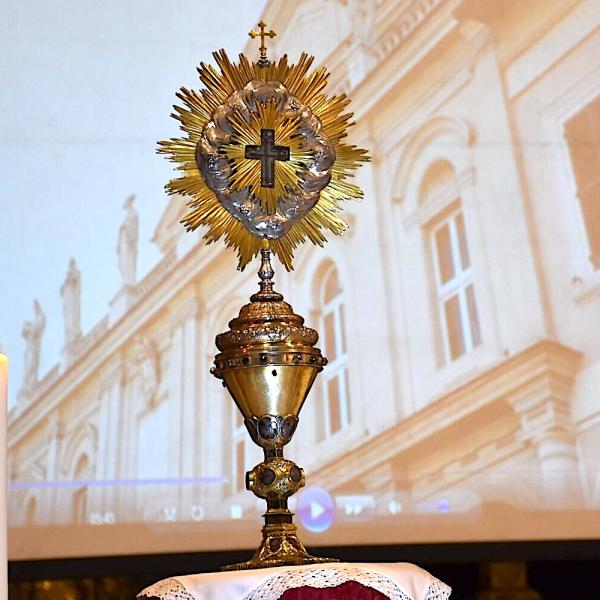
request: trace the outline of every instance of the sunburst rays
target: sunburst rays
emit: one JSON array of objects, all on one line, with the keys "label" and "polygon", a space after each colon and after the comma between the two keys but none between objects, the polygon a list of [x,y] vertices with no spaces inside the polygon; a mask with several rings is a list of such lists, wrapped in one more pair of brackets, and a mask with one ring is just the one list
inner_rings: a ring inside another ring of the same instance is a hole
[{"label": "sunburst rays", "polygon": [[[242,54],[238,64],[230,62],[225,50],[213,54],[219,70],[202,62],[198,70],[201,81],[207,87],[200,91],[182,88],[177,95],[185,107],[175,106],[172,116],[178,120],[185,137],[158,142],[158,151],[176,163],[180,176],[170,181],[166,187],[168,193],[186,195],[189,212],[182,221],[189,231],[203,226],[207,228],[205,239],[209,243],[223,238],[226,245],[237,250],[240,270],[258,253],[263,243],[261,238],[252,234],[224,208],[205,183],[195,161],[196,146],[213,112],[234,92],[253,80],[279,81],[320,119],[324,131],[336,151],[336,160],[332,170],[330,183],[322,190],[317,204],[281,238],[268,240],[270,247],[287,269],[291,271],[294,250],[307,239],[321,247],[326,241],[324,230],[340,235],[348,228],[339,215],[343,200],[362,198],[362,189],[348,181],[361,163],[369,160],[366,151],[342,142],[351,124],[352,113],[344,112],[349,102],[345,95],[329,97],[323,93],[329,73],[322,67],[309,73],[314,58],[303,52],[296,64],[289,64],[286,55],[264,67],[251,62]],[[298,186],[298,174],[310,157],[310,151],[303,147],[301,136],[296,135],[298,120],[284,117],[272,101],[257,105],[257,112],[247,121],[240,114],[229,120],[235,131],[230,143],[222,147],[234,169],[231,184],[234,189],[250,188],[265,210],[272,214],[285,191]],[[290,160],[275,162],[275,188],[260,187],[260,161],[244,159],[245,145],[260,144],[261,129],[275,129],[276,143],[290,148]]]},{"label": "sunburst rays", "polygon": [[[238,114],[230,122],[236,131],[230,144],[224,145],[223,149],[234,165],[234,174],[232,178],[232,187],[239,190],[249,186],[254,195],[259,199],[262,208],[271,214],[276,210],[277,198],[285,196],[287,188],[294,189],[298,187],[298,173],[310,156],[310,152],[302,147],[302,139],[296,134],[299,118],[287,118],[278,111],[275,102],[270,100],[265,104],[257,104],[257,113],[252,113],[249,123]],[[275,188],[261,187],[261,166],[259,161],[245,159],[245,146],[261,144],[261,129],[273,129],[277,135],[275,143],[290,148],[290,161],[277,161],[274,166],[275,170]]]}]

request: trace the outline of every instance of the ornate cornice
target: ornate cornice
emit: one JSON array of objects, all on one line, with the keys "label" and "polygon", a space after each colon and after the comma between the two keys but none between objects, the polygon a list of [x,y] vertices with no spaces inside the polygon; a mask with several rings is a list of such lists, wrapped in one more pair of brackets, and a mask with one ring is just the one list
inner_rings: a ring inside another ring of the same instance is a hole
[{"label": "ornate cornice", "polygon": [[171,328],[173,329],[191,319],[197,319],[201,318],[205,308],[201,298],[196,294],[195,289],[193,294],[188,296],[181,300],[174,300],[169,307]]},{"label": "ornate cornice", "polygon": [[467,147],[473,144],[476,137],[474,128],[464,120],[451,115],[438,114],[416,128],[403,147],[403,157],[395,177],[396,188],[402,192],[396,199],[401,201],[405,195],[409,180],[413,173],[415,165],[421,158],[422,152],[436,140],[445,137],[450,137],[460,147]]},{"label": "ornate cornice", "polygon": [[175,250],[170,250],[163,258],[141,281],[136,284],[135,289],[135,294],[136,298],[146,297],[153,289],[161,283],[174,267],[177,261]]},{"label": "ornate cornice", "polygon": [[403,44],[430,15],[440,6],[444,4],[448,4],[450,0],[417,0],[406,4],[400,14],[376,41],[372,50],[377,60],[381,62],[386,58],[398,47]]},{"label": "ornate cornice", "polygon": [[526,381],[508,397],[508,401],[520,419],[523,439],[530,439],[534,441],[547,432],[558,432],[571,433],[573,428],[571,417],[571,401],[573,385],[581,360],[581,356],[575,353],[559,352],[554,349],[550,349],[538,355],[531,365],[530,375]]},{"label": "ornate cornice", "polygon": [[[199,274],[208,270],[217,255],[217,248],[208,248],[203,252],[191,253],[178,260],[170,252],[137,286],[147,286],[146,296],[138,296],[138,300],[132,305],[125,316],[110,326],[106,317],[81,340],[85,350],[78,355],[77,360],[67,369],[61,372],[59,364],[47,373],[36,388],[34,399],[15,405],[9,415],[8,444],[10,448],[17,444],[34,428],[79,390],[97,376],[98,369],[122,350],[147,323],[171,305],[174,299],[187,288],[192,287],[196,290]],[[94,340],[93,344],[87,341],[88,336]]]},{"label": "ornate cornice", "polygon": [[532,402],[534,406],[541,390],[547,389],[547,382],[555,382],[553,389],[555,394],[561,393],[564,399],[566,382],[573,382],[581,364],[582,354],[572,349],[552,340],[542,340],[480,373],[468,382],[437,398],[432,398],[426,407],[346,453],[340,460],[335,460],[313,473],[313,481],[333,490],[356,478],[360,478],[387,461],[409,464],[418,454],[417,448],[427,445],[439,446],[446,444],[450,447],[461,442],[461,438],[451,434],[461,423],[470,428],[469,418],[477,413],[477,423],[486,423],[491,428],[495,419],[504,420],[514,415],[514,404]]}]

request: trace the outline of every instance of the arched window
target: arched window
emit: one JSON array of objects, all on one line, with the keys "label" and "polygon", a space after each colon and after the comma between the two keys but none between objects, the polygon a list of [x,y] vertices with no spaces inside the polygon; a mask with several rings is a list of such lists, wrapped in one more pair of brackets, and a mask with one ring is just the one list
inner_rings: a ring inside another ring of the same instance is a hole
[{"label": "arched window", "polygon": [[344,299],[337,268],[334,264],[330,262],[321,273],[318,291],[319,310],[320,318],[319,331],[322,343],[322,350],[329,362],[322,374],[321,387],[322,422],[318,432],[318,438],[323,439],[339,431],[348,426],[351,420],[348,375],[348,359],[345,326]]},{"label": "arched window", "polygon": [[81,524],[88,522],[88,492],[87,481],[89,477],[90,465],[89,460],[86,454],[82,454],[77,461],[74,473],[74,481],[81,482],[81,486],[74,492],[72,503],[72,523]]},{"label": "arched window", "polygon": [[245,426],[243,416],[226,391],[227,395],[226,401],[231,405],[232,421],[232,436],[233,446],[232,459],[231,482],[232,492],[235,493],[245,490],[245,475],[246,471],[252,468],[252,449],[253,443],[250,438]]},{"label": "arched window", "polygon": [[420,188],[420,202],[440,207],[439,211],[426,225],[426,239],[433,262],[436,302],[438,307],[443,345],[444,363],[452,362],[481,344],[481,335],[465,217],[452,166],[446,160],[437,160],[426,170]]},{"label": "arched window", "polygon": [[[229,484],[227,493],[234,495],[245,491],[245,473],[253,467],[260,459],[261,451],[252,441],[245,427],[243,416],[235,404],[229,391],[216,380],[211,378],[210,385],[215,403],[221,407],[222,443],[220,450],[222,457],[223,472],[228,474]],[[235,314],[239,312],[239,306],[245,303],[243,297],[231,298],[226,305],[220,307],[219,312],[213,317],[213,325],[210,331],[210,339],[214,340],[216,336],[225,330],[227,324]],[[242,507],[233,504],[229,510],[235,519],[243,516],[234,512]],[[212,351],[210,357],[211,362],[213,356]]]},{"label": "arched window", "polygon": [[589,260],[594,269],[600,269],[600,96],[587,105],[565,123],[565,136],[568,144],[581,210],[586,232],[589,249]]}]

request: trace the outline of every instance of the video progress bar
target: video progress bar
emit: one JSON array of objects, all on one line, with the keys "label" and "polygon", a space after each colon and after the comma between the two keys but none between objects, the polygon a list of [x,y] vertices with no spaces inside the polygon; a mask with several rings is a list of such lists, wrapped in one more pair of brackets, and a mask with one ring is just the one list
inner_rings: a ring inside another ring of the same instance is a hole
[{"label": "video progress bar", "polygon": [[67,489],[87,487],[114,487],[137,486],[170,485],[193,485],[200,484],[205,485],[220,484],[227,483],[228,477],[213,477],[181,478],[126,479],[100,480],[77,480],[55,481],[17,481],[8,483],[8,490],[35,489]]}]

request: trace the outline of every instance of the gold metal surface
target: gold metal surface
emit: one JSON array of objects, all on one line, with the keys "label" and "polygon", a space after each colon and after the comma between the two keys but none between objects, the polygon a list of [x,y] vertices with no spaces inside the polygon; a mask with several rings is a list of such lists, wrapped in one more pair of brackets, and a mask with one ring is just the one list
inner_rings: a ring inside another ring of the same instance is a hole
[{"label": "gold metal surface", "polygon": [[249,32],[249,36],[253,39],[259,36],[261,40],[261,44],[259,48],[260,53],[260,57],[259,62],[265,65],[267,64],[267,50],[265,42],[266,37],[272,38],[276,36],[276,32],[272,29],[267,32],[265,31],[266,27],[266,23],[261,19],[258,24],[260,31],[252,30]]},{"label": "gold metal surface", "polygon": [[294,462],[282,457],[272,457],[254,467],[247,475],[247,488],[260,498],[267,499],[270,497],[279,495],[287,497],[293,494],[305,485],[304,472]]},{"label": "gold metal surface", "polygon": [[310,556],[297,536],[296,526],[292,522],[293,514],[288,510],[287,499],[304,485],[304,473],[295,463],[283,457],[283,447],[292,439],[298,420],[298,415],[317,374],[327,362],[315,345],[318,340],[317,332],[305,326],[304,321],[273,287],[273,271],[270,261],[271,251],[265,242],[261,250],[260,289],[240,311],[239,316],[230,322],[228,331],[217,336],[216,343],[221,352],[216,356],[212,373],[223,381],[244,417],[244,422],[253,441],[264,449],[265,460],[246,474],[246,488],[267,502],[262,543],[249,561],[228,566],[224,570],[246,569],[330,562],[334,560]]},{"label": "gold metal surface", "polygon": [[322,247],[326,240],[324,229],[340,236],[348,227],[339,215],[343,201],[362,198],[362,189],[349,181],[361,163],[370,160],[366,151],[345,142],[353,113],[345,112],[350,100],[345,95],[327,96],[324,91],[329,74],[323,67],[310,71],[314,58],[303,52],[296,64],[289,64],[286,54],[277,61],[267,61],[265,38],[277,35],[261,20],[249,37],[260,37],[260,59],[252,63],[241,53],[238,63],[232,63],[223,49],[213,54],[219,70],[202,62],[198,70],[205,89],[198,91],[181,88],[178,96],[185,106],[174,108],[185,137],[158,142],[158,151],[177,163],[181,176],[167,183],[167,192],[187,196],[190,210],[183,220],[188,232],[204,225],[208,244],[224,237],[225,244],[237,251],[240,269],[261,252],[260,289],[216,341],[219,352],[210,371],[222,380],[242,414],[251,439],[264,450],[264,461],[247,473],[246,488],[267,501],[262,543],[250,561],[230,566],[224,569],[243,569],[328,562],[332,560],[310,556],[298,538],[287,503],[289,497],[304,485],[304,474],[298,466],[283,457],[283,447],[291,440],[304,402],[318,374],[328,362],[316,346],[319,337],[273,288],[270,254],[275,253],[287,270],[291,270],[294,250],[307,240]]},{"label": "gold metal surface", "polygon": [[[257,114],[252,113],[248,122],[239,114],[231,121],[237,131],[230,144],[226,145],[225,149],[234,166],[233,184],[236,189],[250,188],[252,192],[260,201],[262,207],[269,212],[274,212],[278,199],[286,195],[286,188],[296,188],[300,184],[298,174],[303,164],[309,160],[310,152],[303,147],[303,139],[298,134],[299,119],[291,119],[281,112],[273,100],[266,103],[257,105]],[[290,147],[290,161],[276,162],[275,169],[276,174],[274,188],[261,187],[261,174],[260,163],[245,157],[246,145],[261,144],[261,133],[262,129],[272,129],[277,132],[276,141],[278,145]]]},{"label": "gold metal surface", "polygon": [[253,416],[298,414],[317,374],[327,361],[314,346],[319,338],[316,331],[304,325],[304,319],[293,311],[291,305],[283,301],[283,296],[273,290],[269,248],[263,248],[262,254],[260,291],[252,296],[250,303],[242,307],[238,317],[230,322],[230,330],[217,336],[216,343],[222,352],[215,357],[213,374],[222,379],[237,405],[246,419]]},{"label": "gold metal surface", "polygon": [[227,371],[222,375],[228,390],[245,418],[264,415],[281,415],[292,414],[297,416],[313,383],[319,368],[308,366],[280,366],[270,365],[266,367],[257,367],[233,369]]},{"label": "gold metal surface", "polygon": [[335,559],[311,556],[297,537],[297,527],[292,523],[278,523],[271,525],[265,525],[262,530],[263,539],[259,547],[251,559],[245,562],[225,566],[221,569],[225,571],[234,570],[241,570],[310,564],[319,564],[338,561]]},{"label": "gold metal surface", "polygon": [[[270,240],[270,247],[289,271],[292,267],[294,249],[307,240],[321,246],[327,241],[323,229],[340,236],[348,227],[339,215],[342,201],[363,198],[362,189],[349,181],[360,164],[369,160],[367,152],[343,141],[352,123],[352,113],[345,111],[350,101],[345,95],[327,96],[324,91],[329,74],[323,66],[310,72],[314,58],[303,52],[296,64],[289,64],[287,55],[263,65],[252,63],[242,54],[238,63],[232,63],[223,49],[213,54],[220,70],[201,62],[199,69],[200,78],[206,89],[199,91],[182,88],[177,95],[185,107],[176,106],[174,115],[186,136],[158,142],[158,151],[177,163],[181,176],[169,182],[166,187],[168,193],[186,195],[190,211],[182,221],[190,232],[200,226],[208,228],[204,237],[209,244],[223,237],[225,244],[238,252],[240,270],[257,254],[262,246],[262,239],[252,233],[222,205],[203,179],[196,161],[196,150],[206,126],[216,112],[234,92],[242,89],[253,80],[278,81],[313,112],[319,124],[334,148],[336,156],[329,183],[321,190],[318,203],[282,237]],[[241,189],[250,186],[263,207],[272,211],[274,204],[285,200],[286,185],[293,191],[300,170],[305,169],[306,151],[296,121],[285,117],[272,102],[257,103],[258,113],[247,120],[240,115],[229,123],[234,132],[230,141],[223,150],[235,168],[232,188]],[[261,161],[246,159],[244,155],[246,144],[260,144],[262,129],[275,129],[277,143],[290,147],[291,160],[276,163],[275,188],[260,187]]]}]

